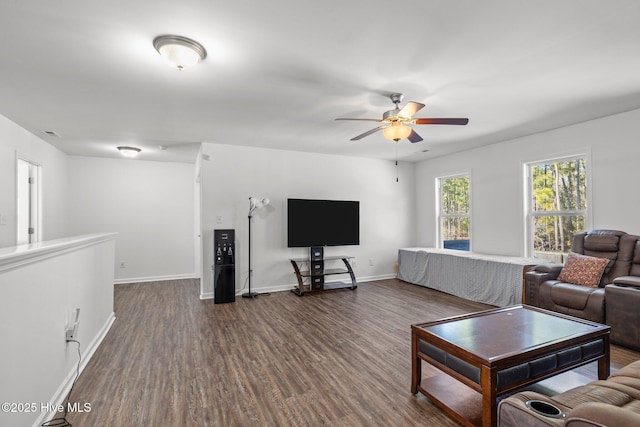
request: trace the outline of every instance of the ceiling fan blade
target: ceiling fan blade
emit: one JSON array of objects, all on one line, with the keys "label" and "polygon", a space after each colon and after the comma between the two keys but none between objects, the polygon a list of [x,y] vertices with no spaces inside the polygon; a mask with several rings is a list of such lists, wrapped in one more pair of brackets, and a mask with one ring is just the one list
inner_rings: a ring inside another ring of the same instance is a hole
[{"label": "ceiling fan blade", "polygon": [[334,120],[348,120],[355,121],[371,121],[380,122],[383,120],[379,119],[375,119],[361,118],[337,118]]},{"label": "ceiling fan blade", "polygon": [[412,101],[408,103],[399,111],[398,116],[406,118],[410,118],[411,117],[418,111],[425,107],[425,105],[423,104]]},{"label": "ceiling fan blade", "polygon": [[433,124],[454,125],[465,125],[469,122],[469,118],[417,118],[411,121],[415,124]]},{"label": "ceiling fan blade", "polygon": [[368,131],[353,138],[351,138],[351,141],[354,141],[359,140],[367,136],[383,129],[387,127],[387,125],[382,125],[378,127]]},{"label": "ceiling fan blade", "polygon": [[419,135],[412,129],[411,133],[410,134],[407,138],[411,143],[415,143],[419,142],[423,140],[423,138]]}]

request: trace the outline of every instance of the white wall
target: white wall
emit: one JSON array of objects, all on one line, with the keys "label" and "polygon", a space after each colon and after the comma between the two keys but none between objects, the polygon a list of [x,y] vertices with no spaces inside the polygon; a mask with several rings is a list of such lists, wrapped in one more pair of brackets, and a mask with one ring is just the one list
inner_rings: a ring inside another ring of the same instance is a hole
[{"label": "white wall", "polygon": [[[80,234],[110,231],[117,232],[115,277],[117,282],[130,282],[195,277],[194,244],[195,235],[194,212],[194,164],[157,162],[123,159],[114,159],[70,156],[69,189],[72,202],[69,213],[71,234]],[[126,268],[120,268],[120,261],[125,261]]]},{"label": "white wall", "polygon": [[400,162],[399,182],[396,182],[396,169],[392,161],[388,161],[214,144],[203,144],[202,153],[209,160],[203,160],[201,165],[203,266],[202,297],[212,296],[213,286],[211,267],[213,262],[212,243],[214,229],[231,228],[236,230],[236,288],[239,292],[247,282],[248,272],[247,250],[248,246],[248,197],[269,197],[271,203],[268,208],[257,211],[252,222],[252,290],[262,291],[280,289],[297,283],[288,258],[306,256],[303,248],[287,248],[286,235],[286,198],[360,200],[360,246],[327,247],[326,255],[348,254],[356,256],[355,272],[358,279],[393,276],[398,247],[414,245],[415,182],[414,164]]},{"label": "white wall", "polygon": [[16,242],[16,157],[17,153],[33,163],[41,165],[42,177],[42,240],[56,239],[68,235],[67,210],[68,201],[67,186],[67,157],[64,153],[0,115],[0,216],[7,224],[0,223],[0,248],[14,246]]},{"label": "white wall", "polygon": [[474,252],[519,256],[524,254],[523,162],[530,162],[579,153],[587,153],[590,157],[591,180],[589,184],[592,192],[592,228],[616,229],[640,235],[640,223],[637,218],[640,207],[640,198],[636,196],[637,171],[640,154],[640,109],[629,112],[582,123],[418,163],[416,170],[417,230],[419,246],[435,246],[437,239],[435,205],[435,177],[466,171],[471,171],[472,205],[472,243]]},{"label": "white wall", "polygon": [[195,277],[197,266],[194,245],[196,231],[194,164],[169,163],[68,156],[50,144],[25,130],[4,117],[0,116],[0,225],[0,248],[14,246],[16,242],[16,155],[42,166],[42,241],[74,235],[101,232],[120,232],[117,244],[116,261],[125,261],[126,269],[116,268],[116,280],[120,282],[174,278]]},{"label": "white wall", "polygon": [[19,426],[40,425],[47,417],[49,411],[40,405],[60,405],[68,391],[75,376],[78,359],[76,343],[66,343],[65,328],[75,308],[80,308],[79,326],[76,338],[81,344],[83,368],[106,334],[114,319],[113,306],[113,277],[114,235],[104,234],[54,240],[29,246],[21,246],[19,251],[12,248],[0,249],[0,336],[3,340],[3,350],[0,354],[0,398],[1,402],[36,403],[29,411],[0,412],[0,426]]}]

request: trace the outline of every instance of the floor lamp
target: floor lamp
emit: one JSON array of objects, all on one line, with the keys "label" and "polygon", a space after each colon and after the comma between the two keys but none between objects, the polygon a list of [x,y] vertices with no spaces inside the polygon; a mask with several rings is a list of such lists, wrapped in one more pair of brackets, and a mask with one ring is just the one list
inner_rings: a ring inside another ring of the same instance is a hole
[{"label": "floor lamp", "polygon": [[270,201],[268,198],[250,197],[249,200],[248,225],[248,292],[241,295],[246,298],[256,298],[259,294],[251,291],[251,277],[252,273],[251,264],[251,224],[253,215],[256,210],[268,205]]}]

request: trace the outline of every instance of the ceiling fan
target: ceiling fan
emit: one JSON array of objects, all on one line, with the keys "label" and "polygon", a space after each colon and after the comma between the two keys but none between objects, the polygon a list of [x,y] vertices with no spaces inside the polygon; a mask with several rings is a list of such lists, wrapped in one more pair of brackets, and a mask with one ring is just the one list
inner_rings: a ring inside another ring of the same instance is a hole
[{"label": "ceiling fan", "polygon": [[424,104],[411,101],[406,104],[401,110],[399,104],[402,100],[404,94],[398,93],[393,93],[389,95],[391,100],[395,105],[395,109],[384,112],[382,119],[350,118],[338,118],[335,120],[349,120],[382,122],[383,124],[351,139],[352,141],[359,140],[378,131],[382,130],[385,138],[395,141],[405,138],[414,143],[424,140],[408,125],[421,124],[465,125],[469,122],[468,118],[412,118],[413,115],[425,106]]}]

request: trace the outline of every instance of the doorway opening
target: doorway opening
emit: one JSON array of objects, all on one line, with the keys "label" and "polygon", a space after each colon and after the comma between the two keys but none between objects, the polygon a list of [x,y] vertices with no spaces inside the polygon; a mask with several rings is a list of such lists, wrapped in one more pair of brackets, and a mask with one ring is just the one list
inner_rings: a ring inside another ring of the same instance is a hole
[{"label": "doorway opening", "polygon": [[17,197],[16,205],[17,207],[17,240],[16,244],[19,245],[37,242],[41,240],[41,211],[40,206],[41,166],[21,158],[17,158],[17,175],[16,179],[17,187],[16,193]]}]

